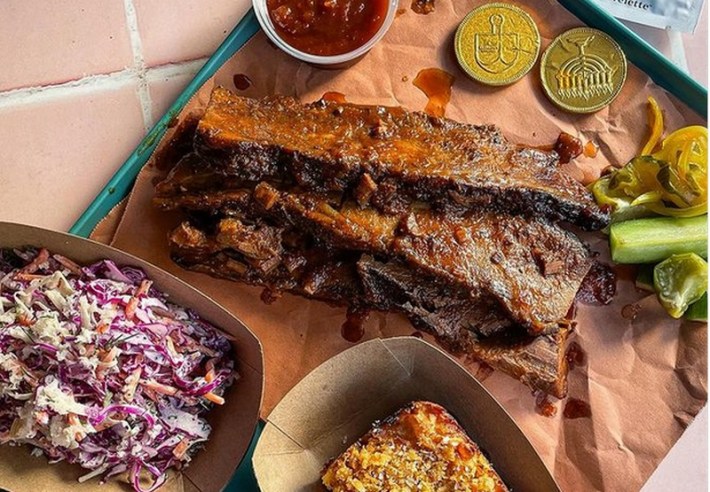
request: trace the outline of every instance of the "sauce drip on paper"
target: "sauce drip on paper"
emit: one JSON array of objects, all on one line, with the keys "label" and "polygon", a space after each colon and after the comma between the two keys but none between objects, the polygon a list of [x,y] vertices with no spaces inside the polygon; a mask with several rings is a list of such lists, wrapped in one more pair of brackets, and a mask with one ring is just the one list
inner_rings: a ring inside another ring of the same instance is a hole
[{"label": "sauce drip on paper", "polygon": [[260,298],[264,303],[268,305],[272,304],[281,297],[282,293],[281,292],[267,287],[263,289]]},{"label": "sauce drip on paper", "polygon": [[420,14],[426,15],[433,12],[435,9],[435,0],[412,0],[411,4],[411,8],[415,13]]},{"label": "sauce drip on paper", "polygon": [[341,328],[341,334],[344,339],[352,343],[356,343],[362,339],[364,335],[364,323],[369,318],[370,312],[369,310],[359,309],[349,309],[346,315],[346,319]]},{"label": "sauce drip on paper", "polygon": [[557,408],[549,399],[549,395],[541,391],[537,391],[535,395],[535,409],[538,414],[547,417],[554,417],[557,413]]},{"label": "sauce drip on paper", "polygon": [[594,142],[590,140],[585,144],[583,152],[585,157],[591,158],[595,158],[597,156],[598,152],[598,147]]},{"label": "sauce drip on paper", "polygon": [[577,300],[586,304],[597,305],[606,305],[610,303],[616,292],[616,280],[617,276],[610,266],[597,261],[595,261],[592,266],[589,272],[583,280],[576,297]]},{"label": "sauce drip on paper", "polygon": [[641,310],[641,306],[638,304],[629,304],[622,307],[621,314],[624,319],[631,321],[635,320]]},{"label": "sauce drip on paper", "polygon": [[339,92],[333,91],[325,92],[321,98],[321,100],[330,102],[334,102],[343,104],[347,102],[344,94]]},{"label": "sauce drip on paper", "polygon": [[245,74],[235,74],[233,77],[233,82],[236,89],[242,91],[246,90],[251,87],[252,83],[251,79]]},{"label": "sauce drip on paper", "polygon": [[586,402],[575,398],[569,398],[566,403],[563,412],[564,417],[568,419],[587,418],[591,417],[591,409],[590,404]]},{"label": "sauce drip on paper", "polygon": [[576,342],[572,342],[569,346],[566,353],[566,359],[568,363],[570,370],[583,365],[586,360],[586,354],[579,344]]},{"label": "sauce drip on paper", "polygon": [[413,80],[413,84],[425,94],[429,99],[424,111],[431,116],[439,117],[443,117],[451,96],[451,90],[455,77],[449,73],[438,68],[427,68],[421,70]]},{"label": "sauce drip on paper", "polygon": [[562,131],[554,145],[554,150],[559,156],[559,160],[560,164],[566,164],[583,153],[584,147],[580,139]]}]

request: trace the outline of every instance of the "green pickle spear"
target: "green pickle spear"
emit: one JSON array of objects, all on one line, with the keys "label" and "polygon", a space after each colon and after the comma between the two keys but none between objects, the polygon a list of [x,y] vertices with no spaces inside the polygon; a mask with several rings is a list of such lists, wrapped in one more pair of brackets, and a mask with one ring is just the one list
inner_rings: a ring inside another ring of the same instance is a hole
[{"label": "green pickle spear", "polygon": [[688,307],[683,318],[693,321],[707,322],[707,315],[708,311],[707,300],[707,292],[697,301]]},{"label": "green pickle spear", "polygon": [[671,316],[675,318],[680,318],[691,304],[699,300],[707,292],[708,276],[708,263],[695,253],[675,254],[654,267],[654,285],[660,302]]}]

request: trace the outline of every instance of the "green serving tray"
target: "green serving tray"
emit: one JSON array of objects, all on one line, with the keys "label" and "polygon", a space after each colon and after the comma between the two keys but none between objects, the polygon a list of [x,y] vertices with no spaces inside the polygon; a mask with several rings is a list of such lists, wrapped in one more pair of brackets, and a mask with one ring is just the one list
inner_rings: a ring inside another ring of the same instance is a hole
[{"label": "green serving tray", "polygon": [[[161,119],[150,131],[68,232],[83,237],[88,237],[97,224],[129,193],[137,176],[167,129],[170,122],[183,108],[199,88],[260,29],[254,11],[250,10],[201,69]],[[659,85],[674,95],[704,118],[707,118],[708,93],[706,89],[683,72],[653,47],[590,0],[558,0],[562,5],[586,24],[606,32],[619,43],[630,61],[646,73]],[[256,430],[249,451],[225,490],[230,491],[258,491],[251,464],[253,448],[263,427],[261,423]]]}]

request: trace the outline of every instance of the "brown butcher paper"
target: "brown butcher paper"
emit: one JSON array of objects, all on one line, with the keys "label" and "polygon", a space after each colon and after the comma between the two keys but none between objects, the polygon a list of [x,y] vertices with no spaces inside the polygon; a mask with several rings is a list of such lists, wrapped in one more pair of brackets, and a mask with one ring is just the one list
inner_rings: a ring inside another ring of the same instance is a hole
[{"label": "brown butcher paper", "polygon": [[[621,270],[615,299],[608,307],[579,306],[575,339],[586,356],[570,373],[569,397],[590,404],[591,417],[564,418],[565,401],[556,403],[557,415],[547,418],[536,413],[534,397],[526,386],[496,371],[482,382],[513,417],[542,457],[563,490],[636,490],[644,483],[707,400],[707,325],[673,320],[662,309],[654,297],[635,289],[630,275]],[[423,16],[411,11],[408,0],[401,3],[400,12],[386,38],[356,65],[344,70],[321,70],[287,57],[259,33],[209,80],[181,115],[160,148],[187,117],[201,113],[215,84],[254,98],[270,94],[294,95],[305,102],[319,99],[326,91],[342,92],[350,103],[401,105],[412,110],[423,110],[428,100],[412,83],[420,69],[438,67],[456,76],[446,116],[464,123],[496,123],[510,140],[528,145],[552,144],[562,130],[599,146],[596,158],[581,157],[564,168],[580,180],[589,181],[608,165],[622,165],[638,153],[647,137],[647,97],[653,96],[664,111],[667,130],[705,122],[631,65],[626,83],[615,103],[595,114],[579,115],[562,112],[547,100],[540,85],[539,62],[521,81],[507,87],[487,87],[469,79],[458,67],[453,51],[453,35],[459,22],[480,0],[437,0],[434,12]],[[266,384],[262,416],[266,415],[301,378],[325,360],[353,345],[339,335],[346,310],[286,294],[270,306],[261,302],[259,289],[183,270],[169,259],[166,234],[182,220],[180,214],[159,212],[152,206],[153,184],[166,173],[151,160],[139,177],[112,244],[161,266],[206,293],[245,321],[261,340],[265,352]],[[551,0],[528,0],[515,2],[532,15],[540,30],[545,48],[556,35],[582,23]],[[373,314],[365,326],[365,340],[411,334],[414,330],[403,316],[392,314]],[[608,262],[607,240],[600,232],[583,236],[602,261]],[[237,91],[232,78],[239,73],[247,76],[253,84],[245,91]],[[638,315],[622,317],[623,307],[638,304]],[[466,362],[474,374],[478,365]]]}]

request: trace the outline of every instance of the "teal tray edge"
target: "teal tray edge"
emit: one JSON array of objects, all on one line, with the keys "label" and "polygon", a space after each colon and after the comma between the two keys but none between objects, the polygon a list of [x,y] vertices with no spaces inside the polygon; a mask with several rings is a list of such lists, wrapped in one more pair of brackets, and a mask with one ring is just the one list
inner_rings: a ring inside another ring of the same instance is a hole
[{"label": "teal tray edge", "polygon": [[672,94],[707,121],[708,99],[708,90],[675,65],[654,47],[600,7],[591,0],[558,0],[560,4],[588,26],[604,31],[617,41],[625,53],[629,61],[651,77],[654,82]]},{"label": "teal tray edge", "polygon": [[[182,109],[199,88],[238,50],[259,31],[259,24],[251,8],[163,116],[149,132],[70,229],[70,233],[87,238],[96,226],[130,191],[136,178],[167,129],[171,121]],[[708,90],[692,79],[669,61],[662,54],[616,19],[588,0],[558,0],[562,5],[587,25],[607,32],[621,45],[630,61],[651,77],[653,81],[671,93],[707,120]],[[258,490],[251,465],[251,458],[255,444],[263,427],[261,422],[256,430],[248,452],[225,490],[230,492]]]},{"label": "teal tray edge", "polygon": [[236,26],[196,75],[163,116],[147,134],[133,152],[100,192],[70,229],[70,233],[84,237],[88,237],[99,221],[107,215],[122,199],[128,195],[138,174],[151,155],[160,140],[165,133],[171,121],[184,107],[190,99],[197,91],[217,70],[223,64],[259,30],[259,25],[253,10],[252,8]]}]

